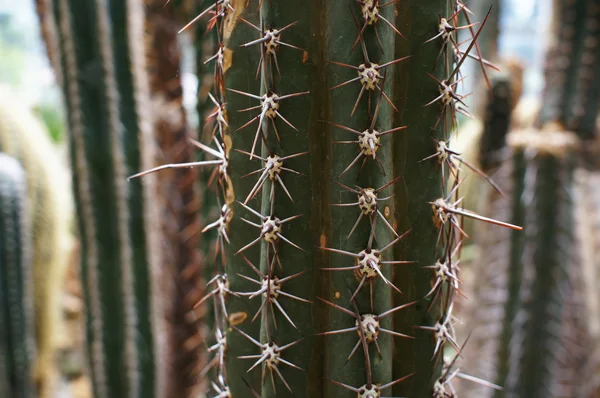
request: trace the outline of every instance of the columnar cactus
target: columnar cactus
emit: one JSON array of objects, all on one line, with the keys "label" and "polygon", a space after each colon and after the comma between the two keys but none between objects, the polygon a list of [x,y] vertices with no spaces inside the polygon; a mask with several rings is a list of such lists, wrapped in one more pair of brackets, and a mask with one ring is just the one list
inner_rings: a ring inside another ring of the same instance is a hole
[{"label": "columnar cactus", "polygon": [[[588,261],[591,228],[579,228],[588,233],[576,237],[576,221],[588,224],[596,213],[575,215],[575,208],[589,209],[589,197],[582,198],[581,192],[589,192],[589,181],[576,183],[575,177],[577,168],[583,168],[578,174],[590,172],[581,160],[589,159],[586,154],[597,150],[594,138],[599,107],[598,86],[600,79],[599,57],[600,33],[598,22],[600,15],[600,1],[556,0],[556,36],[546,59],[546,86],[537,127],[512,131],[506,136],[510,152],[497,173],[498,181],[513,201],[509,206],[491,197],[490,214],[501,216],[525,227],[525,234],[480,230],[482,238],[481,265],[477,268],[472,310],[474,329],[471,348],[466,354],[478,374],[505,387],[506,394],[512,397],[589,396],[578,389],[590,382],[589,373],[582,372],[581,366],[592,351],[593,340],[585,341],[587,319],[597,319],[597,305],[592,305],[590,314],[584,313],[582,302],[597,295],[597,286],[590,288],[589,281],[593,280],[598,264]],[[472,397],[490,396],[486,391],[472,391]]]},{"label": "columnar cactus", "polygon": [[16,159],[0,152],[0,392],[2,396],[20,398],[32,398],[37,396],[33,377],[34,363],[36,356],[33,303],[33,284],[31,227],[27,204],[27,180],[24,170]]},{"label": "columnar cactus", "polygon": [[81,245],[81,270],[87,316],[86,336],[94,396],[98,398],[117,397],[140,398],[169,396],[166,376],[172,363],[168,342],[164,309],[169,303],[161,295],[170,276],[163,277],[166,267],[162,264],[159,235],[160,229],[153,178],[128,183],[125,177],[154,162],[154,142],[145,51],[143,2],[130,0],[110,1],[101,0],[91,1],[54,0],[52,4],[59,40],[53,41],[59,44],[64,95],[68,111],[69,139]]},{"label": "columnar cactus", "polygon": [[4,89],[0,93],[0,151],[17,159],[25,170],[27,187],[27,204],[32,243],[32,261],[33,289],[32,289],[35,319],[37,356],[33,377],[37,383],[39,396],[47,398],[57,383],[57,363],[58,351],[68,344],[63,316],[63,289],[66,271],[71,257],[73,240],[71,229],[74,216],[69,180],[68,170],[59,157],[57,149],[51,141],[47,131],[25,104],[15,100],[14,93]]},{"label": "columnar cactus", "polygon": [[[446,0],[420,1],[335,0],[292,4],[288,1],[216,0],[181,30],[204,18],[221,39],[215,55],[214,120],[212,143],[191,142],[211,159],[187,164],[158,166],[139,175],[172,167],[213,166],[220,186],[221,216],[204,229],[217,229],[220,237],[220,259],[202,302],[213,301],[215,314],[215,344],[208,349],[213,353],[213,391],[218,397],[245,396],[342,396],[375,397],[395,395],[444,397],[451,393],[456,364],[440,360],[447,349],[462,350],[454,334],[453,300],[460,294],[457,263],[463,234],[460,228],[462,215],[516,229],[521,227],[484,218],[460,208],[457,196],[461,155],[448,149],[447,143],[457,112],[469,115],[457,90],[460,68],[473,47],[481,28],[474,29],[471,43],[457,51],[456,31],[474,26],[457,26],[458,16],[466,11],[463,4]],[[450,184],[445,182],[449,173],[457,178]]]}]

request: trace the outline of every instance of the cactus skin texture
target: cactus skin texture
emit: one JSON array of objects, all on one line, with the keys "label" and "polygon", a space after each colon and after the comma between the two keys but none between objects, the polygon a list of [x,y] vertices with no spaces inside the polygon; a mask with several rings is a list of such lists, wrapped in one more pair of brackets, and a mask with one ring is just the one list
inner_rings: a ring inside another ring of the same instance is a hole
[{"label": "cactus skin texture", "polygon": [[57,149],[52,143],[47,132],[40,122],[26,106],[15,99],[15,94],[3,88],[0,92],[0,151],[18,159],[26,172],[27,182],[27,204],[31,227],[33,288],[32,292],[34,299],[37,355],[33,376],[38,386],[38,394],[42,397],[48,397],[55,387],[57,380],[57,352],[69,344],[70,340],[66,333],[62,310],[63,289],[66,272],[72,251],[73,237],[70,230],[74,215],[67,167],[60,160]]},{"label": "cactus skin texture", "polygon": [[26,398],[36,397],[36,387],[32,376],[36,354],[33,305],[32,294],[33,287],[31,229],[27,206],[27,181],[24,169],[17,160],[0,152],[0,393],[3,397]]},{"label": "cactus skin texture", "polygon": [[172,363],[169,348],[164,306],[170,303],[160,296],[169,278],[163,276],[158,208],[154,200],[156,191],[153,178],[128,183],[125,177],[154,162],[153,115],[150,108],[150,89],[146,70],[143,3],[139,1],[86,1],[56,0],[51,3],[57,28],[64,96],[68,113],[70,153],[81,243],[81,272],[86,310],[86,340],[94,397],[100,398],[117,397],[140,398],[169,396],[166,376]]},{"label": "cactus skin texture", "polygon": [[[281,0],[216,0],[180,31],[204,17],[221,41],[213,61],[215,69],[214,101],[217,108],[211,118],[218,122],[212,142],[194,144],[211,157],[194,165],[215,167],[223,213],[204,229],[217,229],[224,247],[200,306],[209,300],[214,306],[216,344],[212,346],[213,394],[219,397],[379,397],[383,396],[444,397],[452,390],[450,374],[440,357],[447,348],[458,350],[452,318],[453,299],[458,295],[455,263],[461,238],[459,231],[461,209],[456,208],[454,183],[445,185],[449,166],[457,174],[457,159],[445,157],[445,145],[454,123],[458,96],[453,92],[462,60],[454,59],[449,36],[455,33],[442,22],[455,23],[458,18],[441,19],[463,11],[458,2],[444,0],[388,2],[315,0],[294,4]],[[435,278],[436,262],[448,268],[443,278]],[[163,166],[139,174],[161,170]]]},{"label": "cactus skin texture", "polygon": [[[596,214],[581,214],[589,208],[592,194],[587,182],[581,183],[581,176],[590,174],[588,151],[597,153],[594,137],[599,106],[598,87],[600,79],[599,57],[600,33],[597,22],[600,15],[600,1],[560,1],[556,2],[556,36],[546,59],[546,86],[537,125],[532,128],[510,131],[506,139],[510,152],[497,173],[497,181],[513,201],[510,205],[500,203],[497,197],[490,197],[489,215],[506,218],[525,227],[525,233],[519,234],[508,231],[479,231],[482,249],[472,294],[465,288],[473,300],[472,321],[474,328],[471,345],[464,353],[477,375],[505,386],[505,393],[496,393],[496,397],[543,397],[554,396],[577,397],[595,396],[593,391],[583,392],[591,382],[590,372],[582,371],[582,363],[593,362],[593,327],[588,331],[587,319],[597,319],[596,286],[590,291],[590,281],[595,279],[597,265],[589,261],[590,243],[594,241],[595,227],[589,227]],[[482,397],[491,395],[481,390],[471,390],[465,396]]]}]

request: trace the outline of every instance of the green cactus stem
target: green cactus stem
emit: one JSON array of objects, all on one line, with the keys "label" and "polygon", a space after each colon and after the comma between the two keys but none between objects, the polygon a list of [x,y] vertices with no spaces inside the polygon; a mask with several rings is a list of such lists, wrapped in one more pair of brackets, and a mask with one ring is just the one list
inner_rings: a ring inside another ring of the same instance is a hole
[{"label": "green cactus stem", "polygon": [[53,8],[58,29],[64,95],[68,112],[70,150],[82,252],[81,267],[87,318],[86,337],[94,393],[95,397],[169,397],[167,376],[171,362],[164,312],[168,302],[162,298],[165,268],[161,261],[159,216],[154,198],[156,194],[153,178],[128,183],[126,177],[154,163],[154,142],[148,76],[146,71],[143,4],[138,1],[85,1],[55,0]]},{"label": "green cactus stem", "polygon": [[[460,215],[476,216],[457,206],[457,182],[445,185],[449,172],[458,173],[456,161],[447,150],[446,142],[455,124],[461,96],[456,91],[459,69],[466,57],[452,63],[457,17],[464,7],[442,0],[427,3],[361,0],[353,4],[340,0],[303,2],[294,6],[286,1],[216,0],[182,28],[182,32],[204,17],[222,42],[223,56],[215,65],[214,99],[222,111],[212,143],[194,143],[210,157],[192,166],[214,167],[220,186],[219,198],[224,204],[222,216],[206,226],[217,229],[225,245],[225,259],[216,266],[201,305],[210,299],[214,306],[216,344],[209,349],[213,354],[213,390],[218,396],[301,397],[317,396],[364,397],[398,395],[444,397],[451,388],[450,370],[444,371],[440,358],[447,348],[461,349],[454,335],[453,300],[459,294],[456,255],[460,253]],[[472,51],[478,32],[466,51]]]},{"label": "green cactus stem", "polygon": [[27,205],[27,181],[24,170],[16,159],[0,152],[0,318],[0,391],[3,397],[30,398],[37,396],[33,377],[34,363],[36,356],[33,303],[33,281],[31,228]]}]

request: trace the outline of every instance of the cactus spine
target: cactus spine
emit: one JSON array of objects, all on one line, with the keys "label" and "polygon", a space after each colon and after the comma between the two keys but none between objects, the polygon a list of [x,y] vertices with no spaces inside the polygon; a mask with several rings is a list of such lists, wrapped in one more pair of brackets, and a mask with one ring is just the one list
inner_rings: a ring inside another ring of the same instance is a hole
[{"label": "cactus spine", "polygon": [[[354,6],[342,1],[316,1],[294,5],[281,1],[215,0],[181,31],[207,16],[221,41],[215,57],[215,134],[211,147],[196,141],[195,146],[215,159],[187,164],[162,166],[137,174],[143,175],[169,167],[214,166],[221,187],[222,215],[205,229],[216,229],[225,248],[201,304],[212,297],[215,310],[214,381],[212,385],[217,396],[341,396],[378,397],[382,394],[443,397],[450,393],[453,369],[439,360],[447,346],[461,351],[454,337],[453,299],[458,293],[458,276],[455,262],[460,246],[460,215],[476,216],[457,207],[457,182],[445,188],[446,172],[459,173],[460,154],[447,152],[446,142],[455,122],[455,112],[469,113],[459,106],[457,73],[476,40],[462,53],[452,51],[457,19],[465,6],[456,1],[406,2],[357,1]],[[520,227],[484,219],[516,230]],[[354,47],[348,37],[357,37]]]},{"label": "cactus spine", "polygon": [[[529,129],[511,131],[506,139],[511,153],[498,172],[502,184],[508,188],[512,202],[510,206],[500,205],[492,198],[491,212],[496,216],[502,216],[525,226],[525,234],[483,231],[482,254],[476,285],[483,286],[474,292],[476,306],[473,310],[474,318],[483,320],[474,331],[473,353],[472,364],[480,369],[478,374],[505,386],[507,397],[584,396],[576,390],[588,381],[581,378],[581,356],[589,355],[587,348],[582,351],[578,344],[585,342],[579,335],[585,317],[579,306],[583,290],[581,258],[575,227],[575,208],[581,205],[575,179],[576,169],[580,167],[584,148],[592,148],[599,102],[598,89],[600,70],[597,66],[598,58],[600,1],[558,0],[556,4],[556,38],[546,57],[546,88],[537,126]],[[474,397],[490,396],[482,391],[472,391]],[[492,320],[483,313],[497,314]],[[492,282],[485,288],[483,278]]]},{"label": "cactus spine", "polygon": [[149,106],[149,84],[145,65],[143,4],[138,1],[87,1],[56,0],[51,3],[58,29],[63,86],[69,119],[69,135],[82,253],[81,269],[87,313],[86,337],[95,398],[167,396],[165,371],[170,365],[160,281],[162,271],[157,208],[153,199],[155,192],[153,178],[127,184],[126,176],[154,161],[152,115]]},{"label": "cactus spine", "polygon": [[36,352],[32,293],[33,289],[31,229],[27,206],[27,180],[23,169],[17,160],[0,152],[0,320],[0,392],[2,396],[20,398],[32,398],[36,396],[36,388],[32,378]]}]

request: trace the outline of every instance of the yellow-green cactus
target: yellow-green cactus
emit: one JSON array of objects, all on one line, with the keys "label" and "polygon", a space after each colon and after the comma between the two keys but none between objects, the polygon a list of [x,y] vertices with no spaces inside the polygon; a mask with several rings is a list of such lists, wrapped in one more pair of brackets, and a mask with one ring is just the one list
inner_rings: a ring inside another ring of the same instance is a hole
[{"label": "yellow-green cactus", "polygon": [[58,349],[65,340],[62,316],[62,298],[65,276],[72,249],[73,237],[71,233],[71,225],[73,217],[68,168],[60,159],[58,150],[52,143],[42,124],[25,105],[21,103],[7,90],[0,91],[0,150],[18,159],[26,171],[28,192],[27,203],[31,220],[33,245],[33,271],[35,320],[38,357],[36,365],[35,376],[40,386],[41,397],[47,397],[51,390],[56,376],[55,356]]}]

